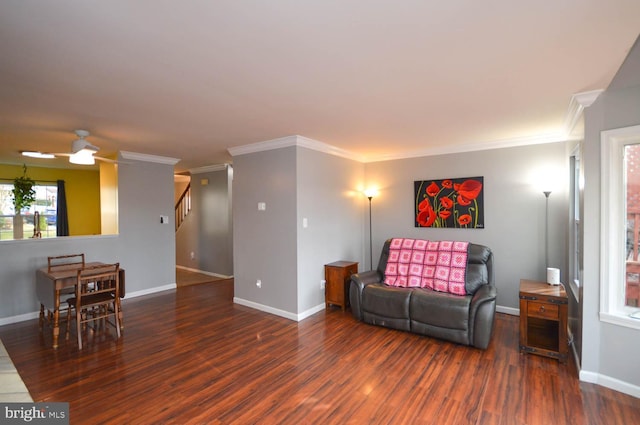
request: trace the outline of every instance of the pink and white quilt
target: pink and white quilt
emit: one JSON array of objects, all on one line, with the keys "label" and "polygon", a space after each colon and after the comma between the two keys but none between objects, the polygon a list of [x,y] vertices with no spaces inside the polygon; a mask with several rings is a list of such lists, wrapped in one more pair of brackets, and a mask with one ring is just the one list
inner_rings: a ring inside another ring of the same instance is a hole
[{"label": "pink and white quilt", "polygon": [[395,238],[391,240],[389,256],[386,267],[384,283],[391,286],[408,287],[424,287],[443,292],[447,292],[458,295],[466,295],[465,284],[469,242],[449,241],[433,241],[417,239]]}]

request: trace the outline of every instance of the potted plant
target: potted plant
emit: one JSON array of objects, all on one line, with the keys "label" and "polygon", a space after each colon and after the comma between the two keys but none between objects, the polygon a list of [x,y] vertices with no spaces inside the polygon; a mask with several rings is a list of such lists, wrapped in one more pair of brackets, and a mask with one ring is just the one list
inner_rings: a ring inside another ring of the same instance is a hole
[{"label": "potted plant", "polygon": [[27,176],[27,169],[26,165],[23,165],[23,175],[14,179],[14,186],[12,190],[12,197],[14,208],[14,214],[13,227],[14,239],[23,239],[23,219],[21,213],[23,209],[28,208],[35,202],[36,193],[34,189],[35,183],[32,179]]}]

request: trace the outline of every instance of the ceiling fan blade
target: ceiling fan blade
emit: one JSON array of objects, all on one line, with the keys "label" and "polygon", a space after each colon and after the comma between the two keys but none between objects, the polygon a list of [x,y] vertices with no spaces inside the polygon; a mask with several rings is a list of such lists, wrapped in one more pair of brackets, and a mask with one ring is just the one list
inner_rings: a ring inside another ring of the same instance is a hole
[{"label": "ceiling fan blade", "polygon": [[98,160],[110,163],[117,164],[120,162],[117,160],[112,159],[98,156],[93,155],[96,160]]}]

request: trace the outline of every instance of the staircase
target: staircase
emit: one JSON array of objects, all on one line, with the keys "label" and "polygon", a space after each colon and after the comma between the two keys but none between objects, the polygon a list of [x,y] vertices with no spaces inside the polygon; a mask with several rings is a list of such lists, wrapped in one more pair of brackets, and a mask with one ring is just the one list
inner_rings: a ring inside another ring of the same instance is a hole
[{"label": "staircase", "polygon": [[176,203],[175,208],[175,231],[177,231],[182,224],[186,217],[189,213],[191,209],[191,199],[190,182],[185,189]]}]

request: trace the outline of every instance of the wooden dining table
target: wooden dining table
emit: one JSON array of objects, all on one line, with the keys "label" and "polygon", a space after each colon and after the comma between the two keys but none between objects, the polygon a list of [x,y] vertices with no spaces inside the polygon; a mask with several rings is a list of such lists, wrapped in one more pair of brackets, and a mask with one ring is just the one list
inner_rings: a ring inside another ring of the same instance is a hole
[{"label": "wooden dining table", "polygon": [[[83,267],[76,264],[65,267],[56,267],[53,271],[46,267],[41,268],[36,271],[36,292],[38,300],[40,304],[40,330],[44,332],[44,323],[49,317],[49,311],[52,317],[51,320],[53,340],[53,349],[58,348],[58,343],[60,331],[60,308],[62,295],[68,293],[74,294],[77,280],[77,272]],[[119,269],[120,298],[125,297],[125,274],[124,269]],[[84,266],[85,268],[98,266],[107,264],[100,262],[87,262]],[[123,328],[123,314],[120,305],[120,299],[118,299],[120,327]]]}]

